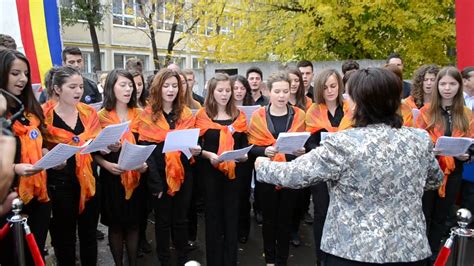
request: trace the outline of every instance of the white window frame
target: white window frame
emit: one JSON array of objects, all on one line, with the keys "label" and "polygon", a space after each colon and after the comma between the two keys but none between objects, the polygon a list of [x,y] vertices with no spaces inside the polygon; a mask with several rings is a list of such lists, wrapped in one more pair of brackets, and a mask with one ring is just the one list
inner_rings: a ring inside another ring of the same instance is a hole
[{"label": "white window frame", "polygon": [[[133,2],[133,8],[132,13],[134,14],[128,14],[125,10],[125,4],[124,0],[119,0],[121,3],[121,8],[122,12],[120,13],[115,13],[114,6],[114,0],[112,0],[112,23],[114,26],[132,28],[137,28],[146,29],[147,25],[144,20],[143,23],[144,26],[140,26],[137,22],[140,17],[141,20],[141,17],[137,15],[139,12],[137,6],[137,0],[128,0]],[[134,25],[128,25],[125,23],[126,19],[130,19],[134,21]],[[114,22],[115,17],[119,17],[120,18],[122,23],[118,24]]]}]

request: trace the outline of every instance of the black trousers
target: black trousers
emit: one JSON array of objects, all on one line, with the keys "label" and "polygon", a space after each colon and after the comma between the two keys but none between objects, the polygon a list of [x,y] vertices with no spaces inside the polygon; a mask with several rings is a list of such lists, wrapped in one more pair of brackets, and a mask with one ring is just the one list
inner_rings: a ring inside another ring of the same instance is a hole
[{"label": "black trousers", "polygon": [[430,246],[434,257],[436,256],[440,248],[442,238],[448,232],[449,228],[446,223],[448,216],[454,205],[458,191],[460,190],[461,181],[461,177],[457,175],[449,175],[446,185],[444,198],[439,197],[438,190],[426,191],[425,192],[422,199],[423,205],[423,211],[425,216],[427,228],[427,234]]},{"label": "black trousers", "polygon": [[186,248],[188,237],[188,225],[187,214],[192,192],[193,180],[191,175],[187,175],[178,192],[176,192],[174,196],[171,196],[164,191],[162,197],[158,199],[156,196],[153,200],[153,206],[155,214],[155,226],[156,248],[158,258],[162,266],[170,265],[170,259],[171,255],[170,250],[170,238],[172,237],[178,258],[178,265],[184,265],[187,259]]},{"label": "black trousers", "polygon": [[317,261],[320,262],[324,261],[326,253],[320,249],[322,234],[328,210],[329,204],[329,197],[327,185],[324,181],[311,187],[311,192],[312,192],[314,212],[313,223],[313,233],[315,245],[315,249]]},{"label": "black trousers", "polygon": [[346,259],[329,254],[327,254],[326,259],[325,266],[374,266],[378,265],[393,266],[425,266],[426,264],[425,260],[422,260],[414,262],[410,262],[390,263],[377,264],[375,263],[369,263],[354,261]]},{"label": "black trousers", "polygon": [[257,184],[260,188],[260,198],[262,206],[263,224],[262,230],[263,236],[265,259],[266,263],[270,263],[278,265],[286,265],[289,254],[290,225],[293,215],[293,211],[298,192],[292,189],[283,189],[277,190],[274,185],[259,182]]},{"label": "black trousers", "polygon": [[59,265],[76,265],[75,259],[76,237],[76,230],[77,228],[80,244],[80,259],[82,265],[97,265],[97,246],[96,231],[99,211],[98,204],[98,197],[97,195],[87,201],[83,212],[79,214],[79,204],[80,188],[78,184],[48,184],[51,197],[52,209],[52,217],[50,227],[51,238],[57,260]]},{"label": "black trousers", "polygon": [[[201,162],[197,162],[191,167],[193,174],[193,184],[191,200],[189,207],[188,216],[188,240],[192,241],[196,241],[197,237],[198,225],[198,212],[203,209],[204,205],[204,187],[203,182],[206,177],[202,173],[201,168]],[[202,160],[201,158],[196,158],[197,161]]]},{"label": "black trousers", "polygon": [[253,166],[252,162],[248,161],[242,164],[242,176],[240,177],[239,202],[239,215],[238,222],[239,220],[238,235],[239,238],[244,237],[248,237],[250,230],[250,216],[251,206],[250,202],[251,186]]},{"label": "black trousers", "polygon": [[[47,202],[43,203],[39,202],[34,198],[27,204],[23,206],[22,213],[28,215],[28,224],[34,237],[38,247],[44,260],[43,252],[45,245],[50,221],[51,211],[51,202]],[[16,260],[15,255],[12,230],[0,243],[0,265],[14,265]],[[34,262],[26,242],[25,240],[24,245],[26,265],[34,266]],[[4,223],[3,222],[0,226],[3,227]]]},{"label": "black trousers", "polygon": [[[240,187],[240,175],[232,180],[227,177],[216,169],[208,169],[205,181],[205,195],[206,213],[205,217],[206,253],[207,266],[226,266],[237,265],[237,260],[238,246],[237,242],[238,236],[239,189]],[[208,162],[208,167],[212,167]]]}]

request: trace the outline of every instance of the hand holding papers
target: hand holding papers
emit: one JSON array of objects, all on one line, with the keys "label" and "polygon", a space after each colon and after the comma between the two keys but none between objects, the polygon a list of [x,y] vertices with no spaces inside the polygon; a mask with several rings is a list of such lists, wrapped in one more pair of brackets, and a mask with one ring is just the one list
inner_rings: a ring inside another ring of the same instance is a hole
[{"label": "hand holding papers", "polygon": [[250,150],[253,146],[254,145],[252,145],[245,148],[236,150],[223,152],[218,158],[217,160],[222,162],[227,161],[232,161],[245,157],[245,156]]},{"label": "hand holding papers", "polygon": [[435,146],[435,149],[439,151],[439,155],[450,156],[459,156],[465,154],[470,146],[473,142],[473,139],[469,138],[457,137],[449,137],[443,136],[439,138]]},{"label": "hand holding papers", "polygon": [[304,145],[309,137],[310,137],[310,133],[308,132],[287,132],[283,133],[280,133],[276,142],[276,143],[275,147],[279,153],[292,154],[296,151],[304,147]]},{"label": "hand holding papers", "polygon": [[104,128],[89,146],[87,146],[80,154],[85,154],[94,152],[99,151],[103,151],[110,152],[106,147],[119,141],[122,136],[126,131],[131,121],[128,121],[123,123],[119,124],[110,125]]},{"label": "hand holding papers", "polygon": [[90,143],[90,140],[81,146],[74,146],[61,143],[57,145],[51,150],[43,157],[32,166],[36,169],[48,169],[53,168],[61,164]]},{"label": "hand holding papers", "polygon": [[142,166],[143,164],[148,158],[156,147],[156,145],[138,145],[132,144],[127,141],[125,141],[122,147],[122,149],[117,163],[120,169],[125,170],[133,170],[138,168]]},{"label": "hand holding papers", "polygon": [[181,151],[186,155],[188,159],[192,156],[189,149],[197,146],[199,135],[199,129],[188,129],[184,130],[179,130],[173,131],[168,133],[165,140],[163,148],[163,153],[177,151]]}]

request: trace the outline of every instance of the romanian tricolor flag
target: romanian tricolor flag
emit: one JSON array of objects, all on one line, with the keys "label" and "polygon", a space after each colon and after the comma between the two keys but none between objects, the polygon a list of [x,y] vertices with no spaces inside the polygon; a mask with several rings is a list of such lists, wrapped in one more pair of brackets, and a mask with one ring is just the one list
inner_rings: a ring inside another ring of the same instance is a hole
[{"label": "romanian tricolor flag", "polygon": [[60,32],[60,23],[58,5],[57,0],[0,0],[0,33],[10,35],[15,39],[19,51],[23,52],[28,58],[31,68],[32,84],[44,84],[44,74],[54,65],[61,65],[61,61],[62,42]]},{"label": "romanian tricolor flag", "polygon": [[456,37],[457,59],[457,65],[460,70],[467,66],[474,66],[474,31],[473,22],[472,18],[474,13],[474,0],[455,0],[456,16]]}]

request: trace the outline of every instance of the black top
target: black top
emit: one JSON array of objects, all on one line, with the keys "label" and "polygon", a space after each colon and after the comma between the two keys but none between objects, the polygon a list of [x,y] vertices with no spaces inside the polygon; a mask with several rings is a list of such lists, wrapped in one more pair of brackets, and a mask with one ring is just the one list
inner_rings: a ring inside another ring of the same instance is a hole
[{"label": "black top", "polygon": [[269,99],[263,95],[262,95],[260,91],[261,96],[260,94],[260,97],[255,101],[255,105],[265,106],[265,105],[269,104]]},{"label": "black top", "polygon": [[[147,160],[148,168],[147,175],[147,179],[149,190],[151,194],[158,194],[161,192],[166,192],[168,188],[167,185],[165,167],[166,169],[165,154],[161,151],[163,150],[164,142],[159,143],[147,141],[140,141],[139,144],[148,145],[156,145],[156,147],[150,156]],[[185,171],[185,179],[190,177],[191,171],[188,170],[190,166],[189,160],[187,158],[182,152],[181,154],[181,163],[183,164]],[[175,128],[176,121],[172,118],[176,116],[173,112],[168,113],[162,112],[171,130]]]},{"label": "black top", "polygon": [[[75,171],[76,171],[76,165],[75,156],[71,156],[67,161],[67,164],[63,169],[59,170],[49,169],[47,170],[48,180],[48,184],[78,184],[78,182]],[[85,129],[81,120],[78,114],[77,119],[75,128],[73,129],[68,126],[61,117],[60,117],[54,112],[53,122],[53,126],[59,128],[69,131],[77,135],[83,133]]]},{"label": "black top", "polygon": [[[200,144],[203,150],[215,153],[217,154],[219,148],[220,130],[214,129],[209,129],[200,139]],[[234,132],[233,136],[234,140],[234,150],[243,148],[248,146],[248,142],[247,138],[246,133],[240,132]],[[213,120],[213,122],[223,125],[228,126],[232,124],[236,119],[229,119],[227,120]]]},{"label": "black top", "polygon": [[306,95],[307,96],[312,100],[314,100],[314,89],[312,85],[311,84]]},{"label": "black top", "polygon": [[404,99],[410,96],[411,92],[411,84],[409,82],[405,81],[403,81],[403,85],[402,98]]},{"label": "black top", "polygon": [[193,99],[197,101],[202,105],[204,105],[204,98],[201,96],[193,92],[192,95]]},{"label": "black top", "polygon": [[83,87],[84,89],[83,94],[81,98],[81,102],[88,104],[100,102],[102,101],[102,96],[99,91],[96,84],[91,80],[85,77],[83,77]]},{"label": "black top", "polygon": [[[321,132],[327,132],[327,130],[326,129],[322,129],[312,134],[306,143],[306,149],[309,150],[313,149],[320,145],[321,137]],[[336,108],[335,112],[334,117],[328,109],[328,118],[330,122],[332,127],[338,127],[344,115],[343,109],[340,105]]]},{"label": "black top", "polygon": [[[291,127],[294,117],[294,110],[288,104],[287,107],[288,111],[286,115],[282,116],[274,116],[270,114],[270,105],[265,107],[266,111],[266,120],[268,129],[275,139],[277,139],[280,133],[287,132]],[[265,156],[265,149],[269,146],[260,146],[254,145],[250,151],[250,155],[254,157]],[[296,158],[294,155],[286,154],[286,161],[290,161]]]}]

